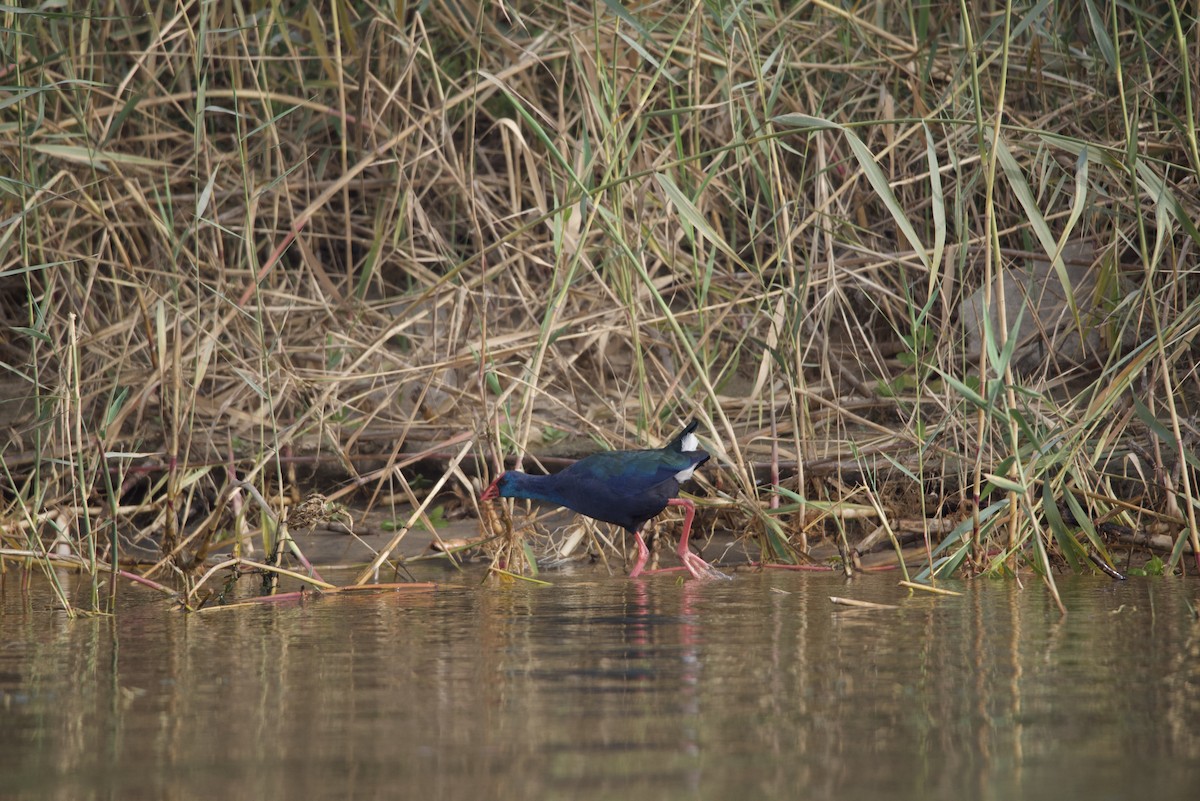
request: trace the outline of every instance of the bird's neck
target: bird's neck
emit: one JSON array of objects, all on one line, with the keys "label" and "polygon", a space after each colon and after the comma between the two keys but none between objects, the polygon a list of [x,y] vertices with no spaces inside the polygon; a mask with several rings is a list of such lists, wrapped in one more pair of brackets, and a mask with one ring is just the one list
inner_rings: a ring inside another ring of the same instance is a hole
[{"label": "bird's neck", "polygon": [[561,500],[558,495],[559,485],[555,475],[539,475],[519,474],[520,478],[509,486],[507,494],[511,497],[560,504]]}]

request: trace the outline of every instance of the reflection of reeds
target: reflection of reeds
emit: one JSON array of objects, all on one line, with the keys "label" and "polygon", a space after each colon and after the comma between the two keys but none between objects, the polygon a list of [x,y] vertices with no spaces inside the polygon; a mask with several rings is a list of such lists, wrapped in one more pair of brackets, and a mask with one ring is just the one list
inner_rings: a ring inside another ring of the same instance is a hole
[{"label": "reflection of reeds", "polygon": [[[34,554],[60,546],[98,570],[145,546],[159,551],[172,570],[194,575],[215,548],[252,549],[246,530],[261,530],[270,553],[275,530],[264,515],[245,516],[235,482],[254,484],[273,505],[315,483],[334,500],[358,488],[412,505],[394,516],[431,527],[410,457],[423,452],[444,489],[471,504],[473,476],[516,454],[530,468],[541,451],[658,445],[684,417],[700,416],[714,460],[703,476],[711,521],[755,535],[766,561],[794,562],[828,536],[848,555],[864,536],[924,552],[914,581],[963,571],[1078,570],[1113,561],[1114,529],[1131,542],[1167,541],[1166,569],[1197,553],[1195,470],[1197,280],[1188,268],[1200,241],[1190,19],[1122,7],[1093,15],[1072,6],[1019,18],[965,19],[957,5],[891,4],[870,18],[821,3],[775,19],[761,5],[652,7],[617,17],[606,4],[515,3],[513,17],[488,4],[435,4],[399,19],[341,5],[336,29],[314,12],[292,19],[275,7],[250,20],[225,3],[152,18],[125,0],[108,0],[91,17],[8,11],[1,173],[0,296],[6,316],[0,418],[12,433],[4,453],[3,546]],[[510,572],[526,570],[545,542],[514,528],[487,544]],[[465,431],[478,436],[473,459],[458,467]]]}]

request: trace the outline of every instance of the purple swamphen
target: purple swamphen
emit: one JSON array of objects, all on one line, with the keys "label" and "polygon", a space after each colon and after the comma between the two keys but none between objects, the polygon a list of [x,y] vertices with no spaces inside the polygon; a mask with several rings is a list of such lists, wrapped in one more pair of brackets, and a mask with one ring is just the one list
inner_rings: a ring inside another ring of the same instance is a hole
[{"label": "purple swamphen", "polygon": [[599,452],[583,458],[557,473],[541,476],[511,470],[502,474],[479,496],[481,501],[502,497],[528,499],[566,507],[582,515],[623,527],[635,536],[639,556],[630,574],[631,579],[643,573],[650,552],[640,532],[645,523],[669,506],[682,506],[685,510],[683,530],[677,552],[685,569],[695,578],[728,578],[689,550],[688,543],[695,507],[691,500],[678,498],[681,483],[689,479],[697,467],[711,457],[700,448],[696,435],[697,421],[693,420],[665,447],[657,449]]}]

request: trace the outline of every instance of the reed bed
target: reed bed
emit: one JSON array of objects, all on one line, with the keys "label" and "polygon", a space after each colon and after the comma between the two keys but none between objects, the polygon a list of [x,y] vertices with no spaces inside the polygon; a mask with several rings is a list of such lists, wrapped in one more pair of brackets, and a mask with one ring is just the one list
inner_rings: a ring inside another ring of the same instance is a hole
[{"label": "reed bed", "polygon": [[[700,489],[711,526],[746,536],[765,562],[803,564],[815,542],[836,542],[848,564],[858,549],[919,545],[925,555],[906,580],[993,573],[1090,571],[1154,551],[1156,569],[1177,573],[1200,559],[1196,520],[1197,278],[1197,25],[1194,6],[1105,2],[693,2],[213,3],[153,4],[97,0],[82,11],[63,5],[0,9],[0,278],[3,450],[0,538],[6,557],[51,566],[57,553],[99,574],[140,554],[146,579],[193,582],[216,553],[278,552],[280,505],[314,486],[334,500],[408,502],[408,526],[428,525],[429,482],[471,516],[479,483],[506,458],[533,470],[548,449],[656,446],[689,416],[701,417],[714,458]],[[558,541],[494,524],[487,548],[514,574]]]}]

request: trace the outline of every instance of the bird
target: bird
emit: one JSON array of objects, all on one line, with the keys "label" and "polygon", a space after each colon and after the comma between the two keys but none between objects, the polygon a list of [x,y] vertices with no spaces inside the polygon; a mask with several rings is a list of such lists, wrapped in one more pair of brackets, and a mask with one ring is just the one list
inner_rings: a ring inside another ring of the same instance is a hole
[{"label": "bird", "polygon": [[557,473],[539,476],[517,471],[502,472],[480,495],[481,502],[503,497],[527,499],[566,507],[581,515],[622,527],[634,536],[638,551],[637,560],[629,576],[636,579],[643,572],[650,553],[640,532],[645,523],[669,506],[681,506],[685,510],[683,528],[677,553],[685,569],[695,578],[729,578],[689,550],[688,542],[696,505],[691,500],[678,497],[681,484],[690,479],[696,469],[711,457],[701,449],[695,431],[699,423],[694,419],[663,448],[598,452],[581,459]]}]

